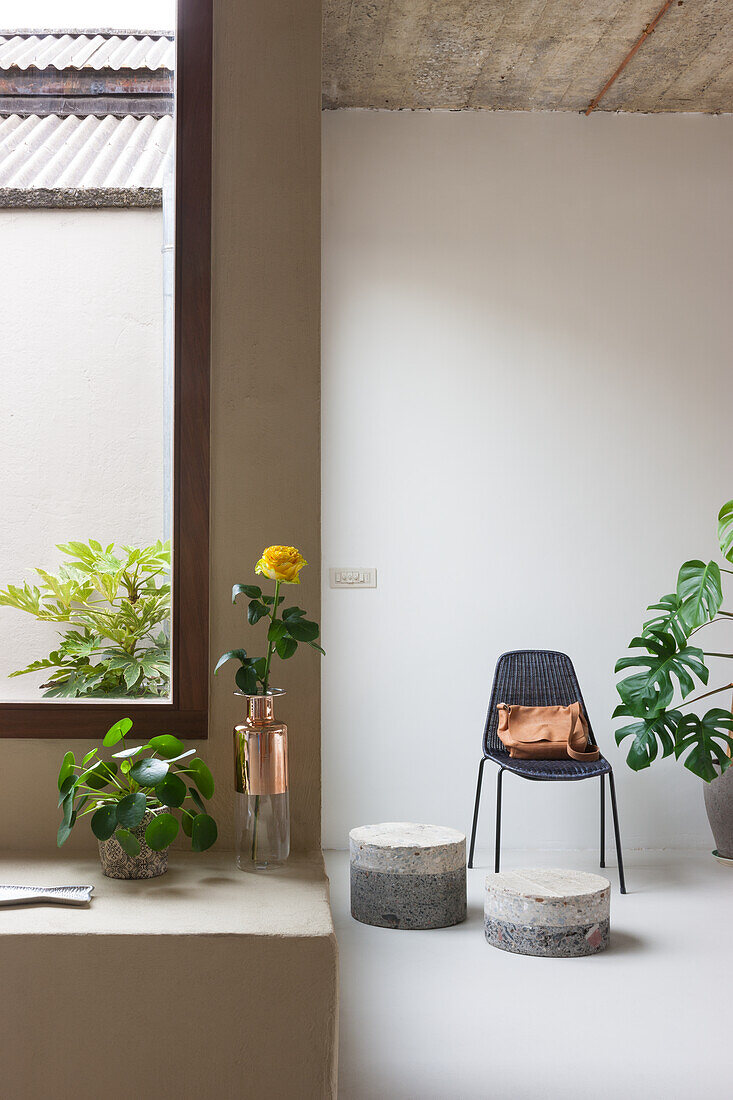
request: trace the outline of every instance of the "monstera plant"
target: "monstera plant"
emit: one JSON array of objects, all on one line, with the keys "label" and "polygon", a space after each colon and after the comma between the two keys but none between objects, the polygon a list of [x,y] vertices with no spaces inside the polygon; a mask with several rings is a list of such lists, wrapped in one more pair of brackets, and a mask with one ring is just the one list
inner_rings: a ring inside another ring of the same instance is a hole
[{"label": "monstera plant", "polygon": [[[631,672],[616,685],[621,701],[613,715],[633,719],[615,733],[617,744],[630,740],[626,762],[636,771],[649,767],[658,756],[681,758],[688,769],[708,783],[728,769],[733,751],[733,717],[730,708],[713,707],[701,716],[686,709],[692,704],[730,690],[733,682],[702,692],[695,685],[708,686],[709,674],[706,658],[715,657],[733,659],[733,653],[704,650],[698,634],[714,622],[733,619],[733,610],[723,609],[723,576],[733,574],[733,570],[714,561],[691,560],[684,563],[679,570],[676,589],[648,607],[652,615],[628,646],[637,653],[621,658],[616,665],[616,672]],[[721,553],[727,563],[733,563],[733,501],[727,501],[718,514],[718,535]]]}]

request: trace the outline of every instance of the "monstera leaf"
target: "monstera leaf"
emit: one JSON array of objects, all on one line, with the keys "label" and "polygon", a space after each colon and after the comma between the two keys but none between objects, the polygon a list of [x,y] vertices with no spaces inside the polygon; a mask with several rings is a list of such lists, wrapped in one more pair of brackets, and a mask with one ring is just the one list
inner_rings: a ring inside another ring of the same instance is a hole
[{"label": "monstera leaf", "polygon": [[720,548],[723,555],[729,562],[733,562],[733,500],[725,503],[720,510],[718,517],[718,536]]},{"label": "monstera leaf", "polygon": [[667,632],[672,633],[681,648],[685,645],[690,632],[680,614],[682,602],[675,592],[662,597],[659,602],[648,606],[647,610],[662,612],[643,624],[642,635],[646,637],[655,632]]},{"label": "monstera leaf", "polygon": [[709,711],[701,718],[694,714],[685,715],[680,722],[675,747],[675,755],[678,760],[689,749],[688,754],[684,762],[686,767],[706,782],[710,782],[729,767],[733,750],[733,737],[729,736],[733,729],[733,715],[728,711],[718,708]]},{"label": "monstera leaf", "polygon": [[644,670],[621,681],[617,686],[618,693],[625,704],[644,704],[649,711],[658,712],[671,704],[674,693],[673,676],[677,681],[684,699],[695,687],[690,670],[706,685],[709,674],[703,660],[703,653],[699,648],[686,645],[678,649],[675,637],[669,632],[650,630],[649,635],[632,638],[629,648],[641,648],[647,651],[646,655],[630,656],[620,659],[615,666],[615,671],[636,667]]},{"label": "monstera leaf", "polygon": [[[678,726],[683,717],[678,710],[671,710],[649,717],[642,717],[637,721],[621,728],[615,732],[616,743],[620,745],[627,738],[634,737],[627,755],[627,763],[633,770],[638,771],[645,769],[656,759],[661,745],[663,758],[672,754],[675,750],[675,740]],[[621,715],[635,716],[636,707],[626,707],[622,705],[616,708],[614,717]]]},{"label": "monstera leaf", "polygon": [[692,629],[712,620],[719,610],[722,600],[721,574],[719,566],[713,561],[706,563],[696,559],[683,564],[679,572],[677,586],[677,596],[681,602],[680,615],[686,625]]}]

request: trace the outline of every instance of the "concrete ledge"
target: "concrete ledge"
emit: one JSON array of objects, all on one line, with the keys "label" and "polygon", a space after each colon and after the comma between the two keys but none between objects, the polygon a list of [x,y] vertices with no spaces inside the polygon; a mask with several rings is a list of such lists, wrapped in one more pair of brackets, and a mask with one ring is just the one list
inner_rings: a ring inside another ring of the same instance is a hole
[{"label": "concrete ledge", "polygon": [[215,1100],[262,1094],[304,1100],[334,1097],[337,1005],[337,952],[321,855],[293,858],[284,868],[266,875],[245,875],[234,866],[232,853],[194,855],[174,852],[169,873],[157,879],[125,882],[103,878],[97,859],[40,859],[17,854],[0,860],[0,882],[37,885],[95,884],[95,895],[89,908],[18,907],[0,910],[0,979],[3,989],[0,1013],[0,1059],[3,1094],[31,1099],[52,1094],[58,1100],[128,1100],[132,1091],[139,1100],[205,1095]]}]

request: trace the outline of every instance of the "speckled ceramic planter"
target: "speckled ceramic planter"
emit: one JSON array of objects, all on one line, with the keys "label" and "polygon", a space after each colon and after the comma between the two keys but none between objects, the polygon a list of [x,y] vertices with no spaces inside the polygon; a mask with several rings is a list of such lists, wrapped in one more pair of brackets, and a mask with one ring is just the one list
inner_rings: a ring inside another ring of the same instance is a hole
[{"label": "speckled ceramic planter", "polygon": [[398,929],[429,929],[454,925],[466,919],[466,889],[465,836],[453,829],[410,823],[386,823],[354,829],[350,834],[351,888],[351,910],[353,918],[365,924]]},{"label": "speckled ceramic planter", "polygon": [[145,830],[150,821],[159,813],[166,812],[166,807],[160,807],[146,812],[141,824],[129,830],[139,841],[141,849],[139,856],[130,856],[125,853],[114,836],[105,841],[98,841],[100,858],[103,872],[106,877],[121,879],[147,879],[163,875],[168,870],[168,849],[154,851],[146,844],[144,836]]},{"label": "speckled ceramic planter", "polygon": [[608,946],[610,929],[610,884],[607,879],[594,874],[560,869],[525,869],[489,875],[486,881],[485,916],[485,934],[488,943],[502,950],[519,954],[550,957],[574,957],[592,955]]},{"label": "speckled ceramic planter", "polygon": [[725,859],[733,859],[733,766],[709,784],[704,784],[704,793],[705,805],[710,826],[714,837],[717,854]]}]

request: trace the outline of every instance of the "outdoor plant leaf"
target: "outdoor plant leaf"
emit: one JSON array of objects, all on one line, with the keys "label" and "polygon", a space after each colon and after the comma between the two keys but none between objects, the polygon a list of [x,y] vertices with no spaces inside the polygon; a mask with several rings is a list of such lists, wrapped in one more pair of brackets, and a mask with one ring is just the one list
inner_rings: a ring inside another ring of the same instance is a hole
[{"label": "outdoor plant leaf", "polygon": [[677,595],[681,603],[680,614],[686,625],[691,629],[699,626],[715,617],[722,603],[721,575],[719,566],[713,560],[707,563],[697,560],[693,560],[684,563],[680,569],[677,584]]},{"label": "outdoor plant leaf", "polygon": [[733,563],[733,500],[725,503],[720,510],[718,517],[718,538],[721,552],[728,561]]},{"label": "outdoor plant leaf", "polygon": [[155,816],[145,829],[145,841],[152,850],[161,851],[170,845],[175,838],[179,830],[178,821],[171,813],[163,813]]},{"label": "outdoor plant leaf", "polygon": [[153,757],[147,757],[136,762],[130,770],[130,775],[134,781],[144,787],[154,787],[165,777],[168,772],[169,766],[167,762]]},{"label": "outdoor plant leaf", "polygon": [[676,640],[672,634],[654,630],[647,635],[632,639],[629,647],[646,649],[648,654],[621,658],[616,665],[616,671],[634,667],[647,670],[622,680],[616,687],[624,703],[639,701],[656,710],[665,708],[671,703],[674,693],[673,675],[678,683],[684,699],[695,687],[689,669],[706,685],[709,674],[703,660],[702,650],[692,646],[686,646],[678,650]]},{"label": "outdoor plant leaf", "polygon": [[695,714],[686,714],[680,722],[678,739],[675,748],[676,759],[680,759],[684,753],[688,753],[684,761],[686,767],[708,783],[730,766],[733,749],[733,716],[730,711],[714,708],[706,713],[702,718]]},{"label": "outdoor plant leaf", "polygon": [[193,819],[192,830],[192,850],[199,852],[205,851],[215,843],[218,834],[216,824],[213,818],[207,814],[199,814]]}]

